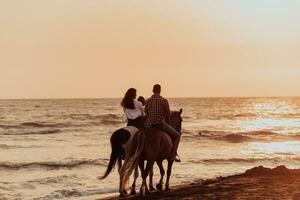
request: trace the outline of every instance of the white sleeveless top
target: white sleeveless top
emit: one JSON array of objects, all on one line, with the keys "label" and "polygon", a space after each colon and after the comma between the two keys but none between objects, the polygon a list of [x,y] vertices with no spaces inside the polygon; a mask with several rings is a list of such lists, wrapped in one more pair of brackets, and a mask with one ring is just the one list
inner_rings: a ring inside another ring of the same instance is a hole
[{"label": "white sleeveless top", "polygon": [[143,105],[142,103],[136,100],[134,100],[134,103],[135,109],[133,109],[123,108],[125,116],[128,118],[126,119],[135,119],[141,116],[144,116],[145,115]]}]

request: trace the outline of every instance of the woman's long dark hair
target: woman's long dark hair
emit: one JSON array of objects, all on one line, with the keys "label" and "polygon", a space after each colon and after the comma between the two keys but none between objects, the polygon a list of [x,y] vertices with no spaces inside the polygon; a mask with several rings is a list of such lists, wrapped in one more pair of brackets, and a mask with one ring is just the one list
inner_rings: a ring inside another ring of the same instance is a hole
[{"label": "woman's long dark hair", "polygon": [[134,100],[136,97],[136,92],[137,92],[135,88],[132,88],[128,89],[124,97],[121,102],[121,106],[128,109],[135,109]]}]

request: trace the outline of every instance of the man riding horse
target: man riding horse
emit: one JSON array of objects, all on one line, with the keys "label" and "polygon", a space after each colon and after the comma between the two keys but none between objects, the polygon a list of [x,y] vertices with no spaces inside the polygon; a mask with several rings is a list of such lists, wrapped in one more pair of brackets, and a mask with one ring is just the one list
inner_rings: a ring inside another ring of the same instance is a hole
[{"label": "man riding horse", "polygon": [[181,133],[180,133],[174,128],[170,125],[170,110],[168,100],[164,98],[160,95],[161,91],[161,87],[158,83],[153,86],[153,94],[150,98],[146,100],[145,106],[146,118],[145,127],[148,128],[152,128],[150,127],[156,128],[168,134],[173,140],[172,159],[177,162],[180,162],[180,159],[178,155],[177,156],[177,151]]},{"label": "man riding horse", "polygon": [[[169,182],[174,161],[181,161],[177,156],[177,149],[179,144],[182,121],[182,110],[170,112],[168,100],[160,96],[161,88],[157,83],[153,88],[153,96],[146,101],[146,117],[145,128],[134,134],[132,141],[132,151],[128,153],[128,157],[125,161],[121,171],[121,188],[123,188],[128,181],[129,177],[133,171],[138,165],[141,171],[143,180],[140,191],[141,194],[148,194],[149,190],[146,183],[146,178],[150,173],[150,180],[149,185],[151,191],[152,179],[152,171],[154,163],[156,162],[160,170],[161,177],[159,183],[156,185],[158,190],[162,190],[163,178],[165,174],[165,171],[162,164],[163,160],[168,160],[168,166],[166,184],[166,190],[169,190]],[[148,161],[145,168],[144,161]],[[169,140],[173,139],[173,142]]]}]

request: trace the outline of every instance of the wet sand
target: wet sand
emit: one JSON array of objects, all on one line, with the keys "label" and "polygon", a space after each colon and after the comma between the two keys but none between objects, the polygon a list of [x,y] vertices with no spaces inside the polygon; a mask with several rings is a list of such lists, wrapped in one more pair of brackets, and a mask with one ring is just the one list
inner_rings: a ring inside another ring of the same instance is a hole
[{"label": "wet sand", "polygon": [[[214,200],[218,199],[223,200],[244,200],[261,199],[270,200],[268,199],[277,200],[300,200],[300,169],[293,170],[289,169],[284,166],[280,166],[272,169],[260,166],[251,169],[242,174],[226,177],[221,177],[196,183],[174,187],[173,187],[171,191],[158,192],[154,192],[147,196],[142,198],[137,196],[133,196],[121,199],[128,199],[132,200],[137,199],[148,199],[177,200],[181,199],[188,200],[194,200],[198,199],[209,200]],[[117,197],[109,197],[104,200],[111,200],[120,199]]]}]

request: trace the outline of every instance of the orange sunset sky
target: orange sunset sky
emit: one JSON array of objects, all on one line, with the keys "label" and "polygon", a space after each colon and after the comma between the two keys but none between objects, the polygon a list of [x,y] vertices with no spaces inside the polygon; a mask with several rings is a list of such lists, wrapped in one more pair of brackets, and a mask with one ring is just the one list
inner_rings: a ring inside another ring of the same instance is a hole
[{"label": "orange sunset sky", "polygon": [[153,83],[160,83],[163,87],[163,95],[169,97],[207,97],[230,96],[300,96],[300,1],[290,0],[146,0],[125,1],[109,0],[0,0],[0,92],[0,98],[68,98],[121,97],[127,88],[136,87],[140,95],[150,96]]}]

